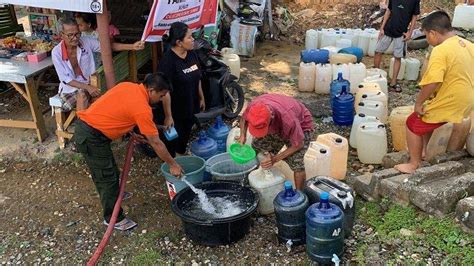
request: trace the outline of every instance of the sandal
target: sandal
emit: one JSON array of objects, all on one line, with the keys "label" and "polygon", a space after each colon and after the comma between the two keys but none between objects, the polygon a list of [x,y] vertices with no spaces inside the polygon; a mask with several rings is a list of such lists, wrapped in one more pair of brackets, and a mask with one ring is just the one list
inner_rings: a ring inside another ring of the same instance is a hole
[{"label": "sandal", "polygon": [[[135,222],[127,218],[124,218],[123,220],[119,222],[114,225],[114,229],[121,231],[126,231],[131,229],[137,226],[138,224]],[[103,224],[107,226],[109,225],[104,219]]]},{"label": "sandal", "polygon": [[402,88],[400,84],[396,83],[398,84],[396,84],[392,86],[390,86],[390,91],[397,92],[395,93],[400,93],[402,92]]}]

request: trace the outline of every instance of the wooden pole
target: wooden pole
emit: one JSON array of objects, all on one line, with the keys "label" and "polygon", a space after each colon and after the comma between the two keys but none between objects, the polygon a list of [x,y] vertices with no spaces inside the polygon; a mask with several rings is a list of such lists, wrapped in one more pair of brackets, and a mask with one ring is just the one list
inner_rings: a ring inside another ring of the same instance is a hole
[{"label": "wooden pole", "polygon": [[109,34],[109,28],[108,9],[106,3],[108,1],[103,1],[103,14],[97,14],[97,32],[98,32],[101,51],[102,65],[103,63],[105,77],[106,81],[106,88],[109,89],[115,86],[115,76],[113,63],[112,50],[111,40]]}]

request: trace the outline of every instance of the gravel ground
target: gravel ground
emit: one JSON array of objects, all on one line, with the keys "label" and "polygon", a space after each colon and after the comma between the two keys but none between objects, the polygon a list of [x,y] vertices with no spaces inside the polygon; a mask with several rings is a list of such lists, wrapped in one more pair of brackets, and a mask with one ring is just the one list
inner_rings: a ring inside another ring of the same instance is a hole
[{"label": "gravel ground", "polygon": [[[102,224],[98,199],[86,167],[78,155],[66,151],[57,153],[54,160],[42,160],[30,155],[19,160],[11,160],[19,154],[11,154],[0,157],[0,265],[27,264],[83,264],[96,248],[105,230]],[[139,227],[127,233],[115,232],[100,262],[111,264],[181,263],[186,264],[265,264],[269,263],[284,264],[310,264],[303,247],[295,247],[290,250],[284,245],[278,244],[274,216],[252,217],[253,225],[249,233],[243,240],[231,245],[211,248],[197,245],[186,238],[179,220],[171,210],[163,178],[159,173],[160,161],[136,153],[127,185],[127,190],[134,193],[133,197],[123,204],[128,216],[139,223]],[[334,132],[349,138],[350,129],[337,127],[332,122],[325,122],[330,115],[329,97],[296,91],[300,44],[294,44],[293,40],[283,41],[268,41],[258,47],[258,54],[253,58],[242,58],[242,78],[240,82],[245,89],[247,100],[266,92],[277,92],[297,97],[307,105],[315,118],[317,133]],[[345,242],[345,252],[342,259],[345,264],[361,264],[381,265],[389,261],[395,264],[414,264],[418,262],[429,265],[440,265],[447,253],[425,243],[410,239],[416,232],[400,230],[401,237],[381,241],[376,230],[363,219],[357,218],[352,234]],[[415,84],[403,83],[404,92],[400,94],[390,93],[389,108],[413,103],[416,92]],[[349,154],[348,172],[350,177],[364,172],[377,170],[379,166],[361,164],[357,159],[356,152],[352,149]],[[123,161],[126,143],[119,142],[114,145],[117,161],[120,166]],[[357,215],[363,215],[371,209],[362,200],[357,199]],[[17,105],[14,100],[9,106],[0,105],[0,114],[15,111],[11,106]],[[410,56],[422,59],[424,52],[410,52]],[[474,244],[463,239],[455,245],[464,246]],[[373,59],[367,58],[363,60],[369,68]],[[39,99],[44,102],[50,94],[46,93]],[[334,22],[333,27],[341,26]],[[325,15],[319,19],[328,19]]]}]

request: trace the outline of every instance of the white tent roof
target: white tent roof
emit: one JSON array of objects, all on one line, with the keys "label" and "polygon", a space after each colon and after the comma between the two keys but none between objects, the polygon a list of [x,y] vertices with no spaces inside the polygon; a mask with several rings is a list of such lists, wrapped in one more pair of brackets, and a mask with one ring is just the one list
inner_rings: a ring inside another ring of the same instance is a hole
[{"label": "white tent roof", "polygon": [[34,7],[55,9],[60,10],[64,10],[81,12],[96,13],[102,13],[103,9],[103,0],[0,0],[0,4],[8,4],[28,6]]}]

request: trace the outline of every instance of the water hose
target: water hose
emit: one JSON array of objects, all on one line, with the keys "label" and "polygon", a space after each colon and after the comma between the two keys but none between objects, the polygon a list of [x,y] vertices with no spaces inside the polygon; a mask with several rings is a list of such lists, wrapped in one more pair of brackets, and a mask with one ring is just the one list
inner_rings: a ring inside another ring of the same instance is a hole
[{"label": "water hose", "polygon": [[116,222],[118,214],[120,210],[123,197],[123,193],[125,190],[126,179],[127,179],[130,169],[132,156],[137,139],[133,134],[130,138],[127,146],[127,150],[123,169],[120,175],[120,180],[119,193],[118,197],[114,206],[113,212],[106,231],[99,245],[96,250],[87,263],[87,266],[95,266],[106,246],[114,229],[114,226]]}]

